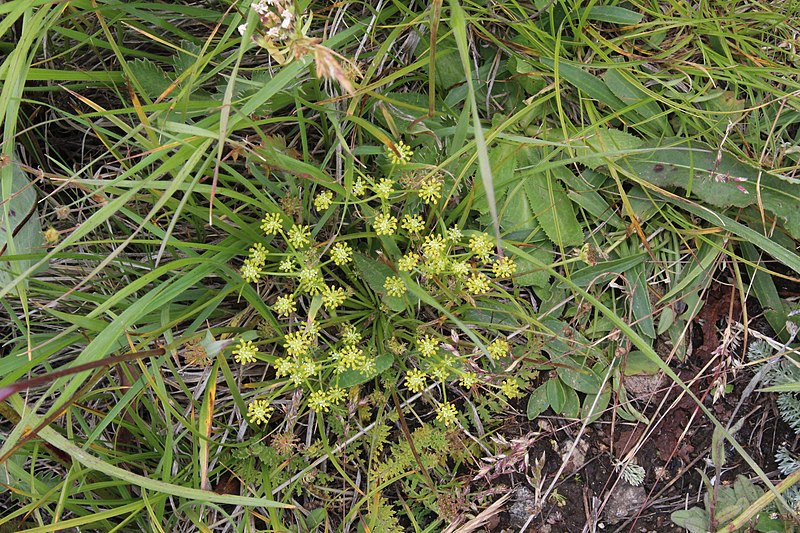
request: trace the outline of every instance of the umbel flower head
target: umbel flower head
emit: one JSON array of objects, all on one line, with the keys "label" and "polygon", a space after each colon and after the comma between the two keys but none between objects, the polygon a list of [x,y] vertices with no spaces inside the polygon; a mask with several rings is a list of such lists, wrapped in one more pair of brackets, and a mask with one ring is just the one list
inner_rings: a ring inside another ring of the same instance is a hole
[{"label": "umbel flower head", "polygon": [[392,163],[396,165],[408,163],[413,155],[413,150],[402,141],[395,143],[394,147],[387,147],[387,156]]},{"label": "umbel flower head", "polygon": [[[321,39],[307,37],[306,33],[310,26],[310,18],[296,12],[294,0],[259,0],[252,3],[250,7],[258,16],[263,29],[258,32],[253,32],[252,39],[255,43],[268,51],[272,58],[280,64],[285,65],[293,59],[299,59],[309,54],[314,54],[317,77],[327,80],[336,80],[349,95],[357,93],[352,83],[352,77],[361,76],[357,66],[350,60],[321,44]],[[241,24],[237,29],[242,36],[248,32],[247,24]]]},{"label": "umbel flower head", "polygon": [[[260,0],[251,4],[251,9],[257,13],[262,24],[265,30],[265,37],[272,40],[280,41],[288,39],[291,35],[294,28],[296,17],[293,0]],[[237,28],[240,34],[243,36],[247,28],[244,23]]]}]

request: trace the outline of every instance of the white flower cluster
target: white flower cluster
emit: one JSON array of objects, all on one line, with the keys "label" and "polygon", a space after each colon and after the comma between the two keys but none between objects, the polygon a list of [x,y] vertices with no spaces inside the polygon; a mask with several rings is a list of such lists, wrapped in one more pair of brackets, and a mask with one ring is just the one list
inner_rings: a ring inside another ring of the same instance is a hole
[{"label": "white flower cluster", "polygon": [[[253,2],[250,7],[258,14],[261,21],[266,30],[265,35],[267,38],[275,40],[285,40],[290,36],[295,24],[296,16],[292,2],[283,0],[258,0],[257,2]],[[243,35],[247,31],[247,24],[243,24],[238,27],[239,34]]]}]

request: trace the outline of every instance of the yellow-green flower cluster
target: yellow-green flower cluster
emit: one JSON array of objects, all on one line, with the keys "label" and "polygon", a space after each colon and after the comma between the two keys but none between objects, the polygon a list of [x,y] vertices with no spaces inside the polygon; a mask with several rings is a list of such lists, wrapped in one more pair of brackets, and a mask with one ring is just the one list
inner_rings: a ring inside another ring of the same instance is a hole
[{"label": "yellow-green flower cluster", "polygon": [[389,179],[383,178],[378,183],[373,186],[373,190],[378,197],[382,200],[388,200],[393,191],[394,182]]},{"label": "yellow-green flower cluster", "polygon": [[417,348],[423,357],[430,357],[434,355],[438,350],[439,341],[435,338],[427,334],[417,339]]},{"label": "yellow-green flower cluster", "polygon": [[266,424],[271,416],[273,409],[267,400],[258,399],[248,403],[247,414],[247,418],[252,424],[259,425],[263,423]]},{"label": "yellow-green flower cluster", "polygon": [[463,234],[458,226],[453,226],[447,230],[447,240],[453,243],[458,243],[463,238]]},{"label": "yellow-green flower cluster", "polygon": [[256,264],[249,258],[244,261],[244,262],[240,270],[240,274],[245,281],[249,283],[256,283],[260,279],[262,274],[262,270],[260,266]]},{"label": "yellow-green flower cluster", "polygon": [[425,227],[424,221],[420,215],[405,215],[402,223],[401,227],[405,230],[410,234],[415,235],[420,233]]},{"label": "yellow-green flower cluster", "polygon": [[381,213],[376,216],[373,225],[376,235],[391,235],[397,230],[397,219],[393,216],[387,213]]},{"label": "yellow-green flower cluster", "polygon": [[441,256],[445,253],[447,246],[440,234],[428,234],[425,238],[422,244],[422,250],[423,256],[429,259]]},{"label": "yellow-green flower cluster", "polygon": [[426,178],[422,181],[418,194],[425,204],[429,205],[434,204],[442,197],[441,191],[443,185],[441,180],[436,176],[433,176]]},{"label": "yellow-green flower cluster", "polygon": [[501,383],[500,390],[507,398],[512,399],[522,396],[522,394],[519,388],[519,384],[516,378],[508,378]]},{"label": "yellow-green flower cluster", "polygon": [[331,359],[335,362],[335,373],[340,374],[348,370],[363,370],[370,366],[363,349],[354,344],[345,344],[341,349],[332,351],[330,355]]},{"label": "yellow-green flower cluster", "polygon": [[470,237],[469,243],[469,247],[473,254],[480,258],[484,262],[488,262],[494,250],[494,244],[489,236],[485,233],[481,233],[479,234],[475,234]]},{"label": "yellow-green flower cluster", "polygon": [[477,376],[473,371],[468,371],[463,374],[460,379],[460,385],[465,389],[469,390],[477,384]]},{"label": "yellow-green flower cluster", "polygon": [[469,274],[470,270],[469,264],[465,261],[455,261],[451,263],[450,268],[454,275],[460,278],[465,278]]},{"label": "yellow-green flower cluster", "polygon": [[329,252],[332,261],[338,266],[343,266],[351,261],[352,257],[353,251],[349,244],[342,242],[336,242],[331,248]]},{"label": "yellow-green flower cluster", "polygon": [[330,190],[326,190],[319,193],[315,196],[314,203],[315,209],[319,212],[326,211],[332,204],[333,198],[333,194]]},{"label": "yellow-green flower cluster", "polygon": [[309,398],[308,404],[311,409],[316,412],[328,412],[331,406],[340,403],[344,400],[346,394],[344,390],[340,388],[333,388],[326,391],[319,390],[312,392]]},{"label": "yellow-green flower cluster", "polygon": [[242,364],[252,363],[256,361],[256,356],[258,353],[258,349],[252,341],[240,340],[233,352],[234,359],[237,363]]},{"label": "yellow-green flower cluster", "polygon": [[457,422],[457,411],[455,407],[451,403],[447,402],[448,403],[443,403],[438,406],[436,420],[441,423],[447,427],[454,426]]},{"label": "yellow-green flower cluster", "polygon": [[295,357],[305,355],[309,350],[312,344],[313,340],[307,332],[298,330],[294,332],[289,333],[284,336],[284,343],[283,345],[288,355]]},{"label": "yellow-green flower cluster", "polygon": [[495,261],[492,265],[492,270],[496,278],[504,278],[512,276],[516,271],[516,264],[511,258],[507,257],[503,257]]},{"label": "yellow-green flower cluster", "polygon": [[240,270],[243,279],[249,283],[257,283],[263,274],[263,268],[266,263],[268,252],[265,246],[260,243],[255,243],[249,250],[248,258],[245,259]]},{"label": "yellow-green flower cluster", "polygon": [[306,225],[301,225],[293,224],[287,235],[287,242],[297,249],[303,248],[310,244],[311,240],[310,241],[311,232],[310,227]]},{"label": "yellow-green flower cluster", "polygon": [[286,273],[290,272],[294,270],[295,265],[294,258],[288,257],[281,261],[279,265],[279,270]]},{"label": "yellow-green flower cluster", "polygon": [[394,149],[387,147],[387,156],[392,163],[396,165],[408,163],[413,155],[413,150],[407,145],[402,140],[394,144]]},{"label": "yellow-green flower cluster", "polygon": [[404,295],[406,291],[406,286],[404,281],[400,277],[394,276],[390,276],[385,279],[384,286],[386,290],[388,295],[398,297],[400,297]]},{"label": "yellow-green flower cluster", "polygon": [[353,345],[357,344],[362,340],[362,336],[355,327],[351,324],[347,323],[342,328],[341,338],[344,343]]},{"label": "yellow-green flower cluster", "polygon": [[343,288],[330,285],[325,287],[322,293],[322,301],[327,310],[335,310],[343,304],[347,297],[347,293]]},{"label": "yellow-green flower cluster", "polygon": [[484,274],[479,272],[475,272],[466,280],[466,287],[468,291],[476,295],[484,294],[490,290],[490,279]]},{"label": "yellow-green flower cluster", "polygon": [[362,197],[366,191],[366,187],[362,178],[358,177],[351,187],[351,194],[356,197]]},{"label": "yellow-green flower cluster", "polygon": [[425,372],[418,369],[412,369],[406,373],[405,383],[408,390],[414,393],[418,393],[425,389],[427,376]]},{"label": "yellow-green flower cluster", "polygon": [[410,251],[400,259],[397,261],[397,266],[400,271],[406,272],[410,272],[418,265],[419,259],[418,255],[412,251]]},{"label": "yellow-green flower cluster", "polygon": [[306,267],[300,270],[298,274],[299,289],[302,291],[314,296],[321,293],[325,288],[324,279],[319,269],[317,268]]},{"label": "yellow-green flower cluster", "polygon": [[493,359],[499,359],[508,355],[510,351],[510,345],[505,339],[499,338],[490,343],[487,347],[487,350]]},{"label": "yellow-green flower cluster", "polygon": [[307,382],[309,378],[316,375],[319,370],[318,364],[309,357],[284,357],[275,360],[274,365],[277,377],[288,376],[294,385],[299,386]]},{"label": "yellow-green flower cluster", "polygon": [[249,253],[249,257],[253,262],[263,266],[266,262],[268,252],[265,246],[260,243],[256,243],[250,248]]},{"label": "yellow-green flower cluster", "polygon": [[278,316],[287,317],[292,313],[296,312],[296,304],[292,295],[283,295],[278,297],[272,307],[273,310]]},{"label": "yellow-green flower cluster", "polygon": [[262,220],[260,228],[267,236],[275,235],[282,230],[282,223],[281,216],[276,213],[267,213]]}]

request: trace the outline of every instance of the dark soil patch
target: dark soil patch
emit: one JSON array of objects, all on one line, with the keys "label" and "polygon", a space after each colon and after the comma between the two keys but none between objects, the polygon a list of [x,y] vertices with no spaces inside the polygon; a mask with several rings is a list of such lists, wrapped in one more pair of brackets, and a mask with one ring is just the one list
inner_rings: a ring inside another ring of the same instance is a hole
[{"label": "dark soil patch", "polygon": [[[559,476],[550,497],[546,502],[536,501],[535,475],[517,476],[508,483],[514,494],[492,531],[560,532],[602,531],[653,532],[685,531],[673,524],[669,515],[676,510],[702,505],[705,489],[700,472],[724,485],[730,484],[739,474],[755,479],[753,470],[728,443],[724,446],[726,462],[719,470],[711,461],[714,426],[691,399],[667,378],[654,393],[640,397],[633,405],[654,423],[627,422],[609,414],[584,432],[578,450],[585,458],[569,459],[575,463],[562,469],[563,458],[578,436],[581,424],[556,417],[539,419],[533,423],[525,421],[516,426],[517,433],[503,433],[507,439],[526,434],[534,441],[528,450],[531,466],[536,458],[545,457],[539,494]],[[730,300],[721,290],[710,294],[718,304],[709,306],[718,316],[707,313],[692,342],[698,354],[686,362],[673,365],[674,370],[719,421],[730,428],[741,422],[735,438],[765,473],[774,480],[780,478],[774,459],[775,453],[783,443],[796,452],[800,446],[794,433],[780,418],[772,395],[754,392],[743,398],[743,394],[754,374],[749,370],[739,370],[734,377],[733,366],[712,351],[722,340],[719,330],[706,326],[710,322],[717,325],[729,316]],[[616,464],[632,455],[646,473],[641,486],[633,487],[624,481]],[[713,401],[713,389],[723,374],[733,391]],[[505,430],[514,431],[513,424],[507,422]],[[729,358],[742,356],[729,354]]]},{"label": "dark soil patch", "polygon": [[[684,530],[672,524],[670,516],[673,511],[702,504],[704,489],[698,469],[711,478],[718,476],[727,485],[739,474],[753,476],[752,470],[730,447],[726,446],[727,461],[719,475],[710,461],[713,425],[700,413],[683,414],[680,402],[677,407],[661,414],[661,423],[646,431],[644,424],[626,423],[598,423],[587,429],[581,440],[587,444],[584,463],[575,471],[566,468],[555,485],[556,497],[551,497],[531,520],[530,515],[536,513],[535,488],[521,476],[504,481],[515,493],[493,531],[518,531],[527,523],[528,532],[575,532],[586,531],[675,532]],[[753,394],[743,405],[737,418],[747,416],[736,436],[737,440],[768,475],[777,475],[773,454],[782,443],[793,443],[794,433],[779,417],[770,396]],[[531,462],[544,454],[543,487],[547,488],[562,465],[562,455],[580,428],[555,417],[546,421],[545,425],[560,424],[535,442],[528,450]],[[641,444],[635,454],[638,464],[645,468],[646,476],[641,486],[633,488],[621,478],[615,462],[633,448],[641,438]],[[711,406],[710,397],[706,403],[724,425],[737,402],[740,394],[732,393]],[[743,391],[751,376],[744,374],[734,382],[734,391]],[[518,428],[529,432],[535,429],[524,422]]]}]

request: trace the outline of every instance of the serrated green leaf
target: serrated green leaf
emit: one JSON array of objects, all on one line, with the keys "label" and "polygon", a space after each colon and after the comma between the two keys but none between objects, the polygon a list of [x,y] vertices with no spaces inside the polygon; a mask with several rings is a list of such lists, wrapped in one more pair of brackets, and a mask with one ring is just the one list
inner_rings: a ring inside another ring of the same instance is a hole
[{"label": "serrated green leaf", "polygon": [[577,218],[572,204],[561,184],[550,171],[541,172],[536,170],[535,166],[521,172],[524,183],[524,192],[539,224],[549,239],[561,249],[573,246],[577,246],[583,243],[583,232]]},{"label": "serrated green leaf", "polygon": [[547,381],[546,383],[536,388],[530,395],[526,411],[528,419],[532,420],[537,417],[549,407],[549,403],[547,397]]},{"label": "serrated green leaf", "polygon": [[181,73],[193,67],[202,51],[202,47],[199,45],[185,39],[180,41],[180,48],[176,54],[172,57],[172,63],[176,72]]},{"label": "serrated green leaf", "polygon": [[144,92],[144,95],[150,98],[156,98],[169,88],[172,82],[163,69],[162,69],[151,60],[142,58],[138,58],[128,64],[130,71]]},{"label": "serrated green leaf", "polygon": [[[545,270],[540,268],[535,264],[523,258],[519,257],[515,259],[518,275],[514,276],[515,283],[521,286],[545,287],[549,285],[550,281],[550,274]],[[538,247],[530,250],[530,255],[543,264],[549,264],[552,259],[552,251],[544,247]]]}]

